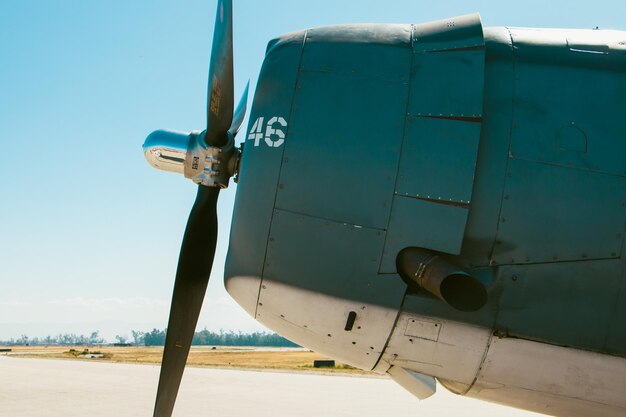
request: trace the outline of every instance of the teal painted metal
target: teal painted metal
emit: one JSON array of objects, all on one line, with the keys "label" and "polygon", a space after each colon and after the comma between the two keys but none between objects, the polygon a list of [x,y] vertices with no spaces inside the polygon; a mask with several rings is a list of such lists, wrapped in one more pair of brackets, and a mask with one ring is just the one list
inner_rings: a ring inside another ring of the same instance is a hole
[{"label": "teal painted metal", "polygon": [[407,117],[400,169],[396,189],[396,195],[440,201],[444,203],[458,203],[469,206],[471,200],[481,128],[481,123],[474,122],[424,117]]},{"label": "teal painted metal", "polygon": [[[294,98],[294,109],[290,123],[290,136],[285,145],[285,157],[276,204],[277,208],[290,211],[382,230],[386,228],[390,210],[403,132],[402,127],[406,102],[407,88],[405,84],[357,77],[349,77],[332,73],[301,72],[299,76],[299,87]],[[345,116],[345,109],[364,118],[356,124],[354,118]]]},{"label": "teal painted metal", "polygon": [[503,291],[499,303],[499,313],[497,317],[497,329],[500,335],[526,338],[564,345],[571,345],[592,350],[619,353],[624,347],[609,342],[619,334],[624,334],[624,330],[611,329],[610,324],[614,318],[619,288],[622,280],[620,276],[622,264],[619,260],[601,261],[546,263],[529,266],[509,265],[501,267],[499,271]]},{"label": "teal painted metal", "polygon": [[[483,105],[484,75],[484,46],[468,50],[448,50],[428,52],[414,52],[413,72],[411,80],[411,99],[409,105],[409,114],[413,116],[441,116],[478,118],[482,116]],[[480,25],[480,21],[475,24]]]},{"label": "teal painted metal", "polygon": [[614,176],[511,158],[509,164],[497,235],[492,260],[497,264],[544,263],[549,262],[615,258],[619,257],[623,240],[624,216],[623,200],[626,195],[623,177]]},{"label": "teal painted metal", "polygon": [[[395,281],[381,280],[378,274],[378,263],[384,242],[384,232],[373,229],[356,227],[352,225],[288,212],[276,209],[274,216],[266,261],[267,265],[264,278],[314,292],[351,300],[361,303],[369,303],[387,307],[399,308],[405,289],[405,284]],[[343,262],[354,256],[355,251],[359,253],[360,262],[356,263]],[[295,241],[289,238],[294,235],[307,238]],[[380,335],[384,342],[388,335]]]},{"label": "teal painted metal", "polygon": [[485,50],[480,19],[477,14],[414,27],[412,70],[402,153],[387,241],[380,269],[380,273],[396,273],[395,261],[397,253],[405,247],[415,246],[456,255],[460,253],[469,211],[482,124]]},{"label": "teal painted metal", "polygon": [[[264,146],[264,137],[259,140],[259,146],[255,146],[256,136],[249,137],[249,130],[239,134],[244,135],[246,155],[255,155],[242,159],[237,195],[234,212],[241,214],[233,216],[231,228],[231,242],[238,242],[238,245],[230,245],[227,257],[228,273],[232,275],[262,276],[266,249],[274,207],[274,199],[281,169],[283,148],[277,148]],[[262,117],[266,120],[277,115],[289,118],[292,105],[292,96],[296,83],[299,60],[304,36],[294,35],[272,41],[268,47],[268,57],[264,62],[259,78],[262,82],[258,83],[250,115],[251,127],[255,121]]]},{"label": "teal painted metal", "polygon": [[362,78],[406,84],[410,78],[409,67],[410,63],[411,31],[411,25],[374,25],[358,24],[312,29],[307,31],[300,67],[300,72],[315,72],[330,73],[347,76],[353,78]]},{"label": "teal painted metal", "polygon": [[382,230],[387,227],[403,133],[404,116],[408,93],[407,80],[410,74],[411,51],[410,46],[410,25],[329,28],[309,31],[306,36],[297,87],[293,100],[293,113],[290,120],[289,139],[285,144],[285,158],[275,207],[285,210]]},{"label": "teal painted metal", "polygon": [[486,49],[483,120],[477,158],[471,208],[465,232],[461,254],[457,262],[468,267],[489,266],[498,226],[498,221],[508,160],[509,135],[514,105],[513,101],[515,77],[514,57],[508,30],[501,28],[484,28]]},{"label": "teal painted metal", "polygon": [[376,25],[331,27],[296,33],[270,43],[252,108],[250,131],[259,117],[285,116],[285,138],[279,147],[264,146],[264,132],[257,147],[248,139],[243,159],[225,277],[260,276],[311,291],[400,308],[404,286],[394,269],[395,254],[405,246],[420,246],[442,252],[489,285],[489,303],[477,313],[461,313],[423,292],[409,292],[404,299],[403,310],[485,326],[498,334],[626,356],[626,244],[626,150],[624,109],[626,105],[626,58],[623,32],[483,29],[476,15],[420,25]]},{"label": "teal painted metal", "polygon": [[601,350],[615,353],[624,356],[624,352],[626,344],[626,326],[624,325],[626,321],[626,262],[623,260],[626,259],[626,245],[622,245],[622,251],[620,259],[622,267],[622,272],[620,278],[620,282],[610,287],[615,291],[613,300],[607,302],[612,305],[613,309],[611,316],[608,323],[606,323],[607,333],[604,346]]},{"label": "teal painted metal", "polygon": [[[553,32],[548,43],[531,31],[518,29],[510,31],[516,53],[515,110],[511,135],[511,153],[514,158],[524,159],[622,176],[626,175],[626,141],[615,140],[626,132],[626,118],[624,114],[624,96],[626,92],[626,50],[616,40],[623,42],[624,38],[617,37],[614,43],[605,38],[603,52],[597,52],[598,44],[582,45],[583,36],[564,32]],[[575,49],[568,45],[568,37],[579,40]]]},{"label": "teal painted metal", "polygon": [[484,46],[484,40],[482,27],[479,14],[475,13],[468,15],[419,24],[413,26],[413,49],[416,53],[423,52],[430,52],[452,50],[467,50]]},{"label": "teal painted metal", "polygon": [[[626,268],[623,239],[626,220],[626,158],[626,143],[623,139],[624,120],[621,115],[626,103],[623,87],[626,83],[626,63],[623,50],[614,39],[624,39],[624,33],[597,34],[591,31],[550,31],[541,35],[536,31],[518,29],[510,31],[515,77],[507,168],[496,240],[490,261],[497,272],[495,306],[497,310],[495,329],[500,334],[625,356],[626,352],[626,293]],[[585,39],[573,51],[567,44],[567,38]],[[604,53],[589,52],[598,48],[597,39],[602,39]]]}]

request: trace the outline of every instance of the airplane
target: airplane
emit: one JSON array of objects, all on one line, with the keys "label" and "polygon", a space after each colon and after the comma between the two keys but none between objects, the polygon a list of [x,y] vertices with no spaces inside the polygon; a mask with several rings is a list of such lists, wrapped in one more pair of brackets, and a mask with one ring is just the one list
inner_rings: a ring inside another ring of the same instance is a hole
[{"label": "airplane", "polygon": [[182,133],[161,130],[150,133],[143,146],[145,157],[153,167],[182,174],[199,185],[186,228],[177,269],[154,416],[171,416],[213,262],[217,234],[216,205],[218,195],[233,176],[238,183],[224,279],[227,291],[250,315],[264,325],[300,345],[364,370],[387,375],[421,400],[434,394],[437,382],[457,394],[555,416],[626,416],[626,141],[626,32],[606,30],[572,30],[483,27],[478,13],[424,24],[371,24],[322,27],[286,34],[269,42],[255,92],[242,150],[234,144],[246,111],[248,88],[235,109],[233,87],[232,0],[219,0],[209,71],[206,130]]}]

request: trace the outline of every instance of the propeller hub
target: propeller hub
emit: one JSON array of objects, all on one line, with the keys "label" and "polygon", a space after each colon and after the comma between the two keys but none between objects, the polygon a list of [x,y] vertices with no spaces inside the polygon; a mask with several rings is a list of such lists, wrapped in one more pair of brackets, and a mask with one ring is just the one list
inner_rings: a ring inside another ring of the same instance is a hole
[{"label": "propeller hub", "polygon": [[164,130],[157,130],[150,134],[143,145],[144,155],[149,164],[155,168],[171,172],[180,173],[194,182],[209,187],[227,188],[230,177],[235,175],[238,168],[238,163],[241,153],[234,145],[234,137],[228,131],[226,144],[221,147],[207,145],[205,139],[206,131],[201,132],[195,131],[188,134]]},{"label": "propeller hub", "polygon": [[143,145],[144,156],[149,164],[156,169],[177,173],[184,174],[184,164],[190,139],[189,134],[163,130],[158,130],[151,133],[146,139]]}]

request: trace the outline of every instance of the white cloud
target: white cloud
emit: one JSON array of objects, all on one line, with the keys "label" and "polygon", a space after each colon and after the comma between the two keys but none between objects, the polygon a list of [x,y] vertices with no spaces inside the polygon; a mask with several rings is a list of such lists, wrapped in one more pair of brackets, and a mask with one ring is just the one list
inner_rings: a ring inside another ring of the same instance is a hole
[{"label": "white cloud", "polygon": [[33,303],[28,301],[17,299],[11,299],[4,301],[0,301],[0,306],[3,306],[16,308],[25,307],[29,307],[33,305]]}]

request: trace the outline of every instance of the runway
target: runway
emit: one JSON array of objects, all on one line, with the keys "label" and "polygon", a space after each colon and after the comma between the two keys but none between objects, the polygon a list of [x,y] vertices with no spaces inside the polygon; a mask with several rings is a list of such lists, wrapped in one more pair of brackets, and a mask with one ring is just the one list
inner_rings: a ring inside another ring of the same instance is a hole
[{"label": "runway", "polygon": [[[386,416],[453,417],[527,417],[540,415],[457,396],[440,387],[434,396],[424,401],[419,401],[389,379],[363,377],[318,375],[309,373],[264,372],[230,369],[186,368],[173,416],[292,417],[333,416],[344,417]],[[0,356],[0,417],[140,417],[151,416],[160,367],[154,365],[122,364],[82,360],[64,360],[19,358]]]}]

